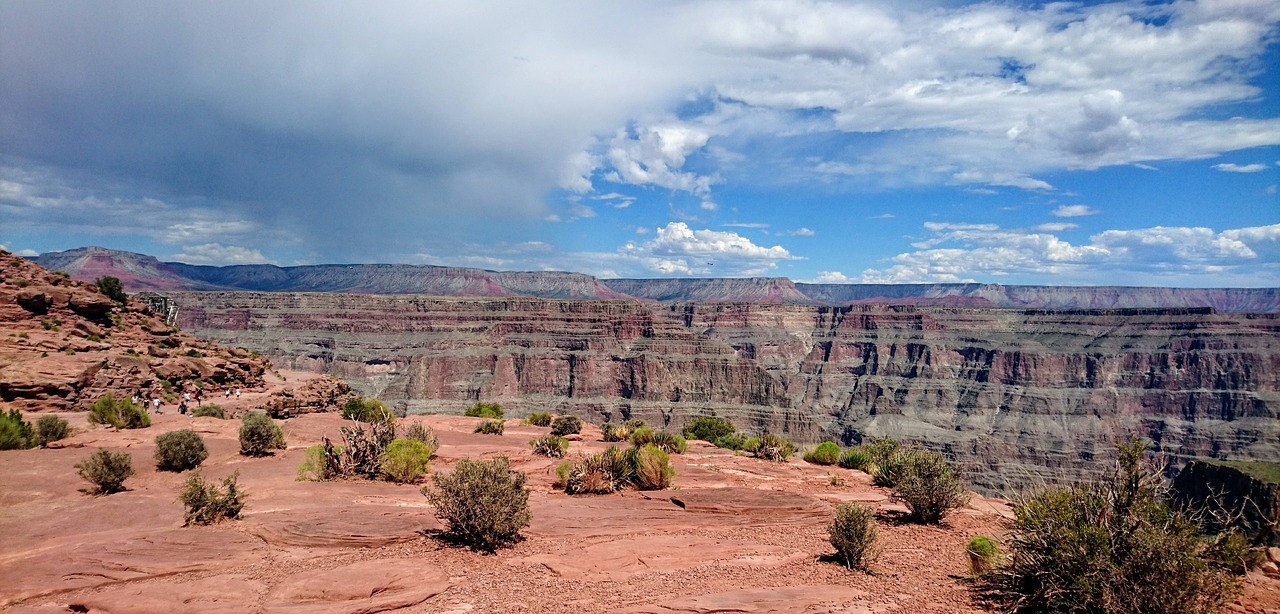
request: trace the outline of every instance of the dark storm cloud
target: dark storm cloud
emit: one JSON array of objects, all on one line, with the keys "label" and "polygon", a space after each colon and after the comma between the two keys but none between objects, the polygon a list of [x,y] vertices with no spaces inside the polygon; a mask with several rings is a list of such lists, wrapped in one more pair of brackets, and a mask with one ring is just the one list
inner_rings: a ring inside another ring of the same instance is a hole
[{"label": "dark storm cloud", "polygon": [[344,230],[365,231],[373,243],[420,233],[423,217],[442,223],[498,217],[535,219],[545,214],[542,197],[565,179],[567,160],[590,145],[591,134],[609,132],[640,105],[672,95],[674,80],[626,59],[635,15],[624,23],[585,4],[533,9],[477,3],[319,3],[9,2],[0,7],[0,133],[8,166],[49,168],[62,176],[122,184],[139,195],[164,199],[204,198],[267,224],[288,224],[316,240]]}]

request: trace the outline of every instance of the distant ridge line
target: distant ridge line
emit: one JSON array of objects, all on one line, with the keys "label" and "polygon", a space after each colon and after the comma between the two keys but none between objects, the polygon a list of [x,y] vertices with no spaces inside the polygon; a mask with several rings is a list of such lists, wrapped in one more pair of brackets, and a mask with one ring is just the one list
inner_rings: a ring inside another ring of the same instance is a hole
[{"label": "distant ridge line", "polygon": [[896,284],[826,284],[798,283],[784,277],[603,279],[580,273],[552,271],[502,271],[430,265],[380,264],[336,264],[281,267],[269,264],[210,266],[161,261],[153,256],[98,247],[88,247],[43,254],[31,259],[51,270],[63,271],[78,279],[89,281],[106,274],[120,278],[128,292],[168,290],[290,292],[338,292],[372,294],[410,294],[469,297],[524,297],[582,300],[636,300],[666,302],[796,304],[807,305],[900,304],[904,305],[1066,310],[1206,308],[1221,312],[1280,313],[1280,288],[1184,288],[1101,286],[1026,286],[978,283]]}]

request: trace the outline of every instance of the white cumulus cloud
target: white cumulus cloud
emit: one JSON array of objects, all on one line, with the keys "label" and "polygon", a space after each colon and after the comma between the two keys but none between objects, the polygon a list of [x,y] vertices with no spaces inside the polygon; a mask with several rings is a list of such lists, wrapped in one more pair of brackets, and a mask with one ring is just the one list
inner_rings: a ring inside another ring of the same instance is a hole
[{"label": "white cumulus cloud", "polygon": [[1239,165],[1232,163],[1223,163],[1213,165],[1214,169],[1225,172],[1242,173],[1252,173],[1264,171],[1268,168],[1265,164],[1258,163],[1243,165]]},{"label": "white cumulus cloud", "polygon": [[1101,212],[1087,205],[1061,205],[1049,213],[1056,217],[1067,217],[1065,218],[1076,217],[1089,216],[1097,214]]}]

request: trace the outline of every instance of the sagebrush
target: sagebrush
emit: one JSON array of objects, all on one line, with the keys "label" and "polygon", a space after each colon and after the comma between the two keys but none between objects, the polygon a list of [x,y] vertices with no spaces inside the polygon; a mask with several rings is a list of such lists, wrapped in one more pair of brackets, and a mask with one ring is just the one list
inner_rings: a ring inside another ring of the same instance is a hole
[{"label": "sagebrush", "polygon": [[895,497],[908,507],[910,520],[926,524],[937,524],[951,511],[967,504],[968,496],[959,479],[945,459],[940,454],[924,451],[914,451],[906,454],[898,453],[902,463],[897,470],[893,488]]},{"label": "sagebrush", "polygon": [[534,412],[529,415],[526,421],[529,425],[541,427],[545,427],[550,426],[553,417],[550,413],[542,412]]},{"label": "sagebrush", "polygon": [[191,416],[196,417],[209,417],[221,419],[226,419],[225,411],[219,406],[215,404],[203,404],[191,411]]},{"label": "sagebrush", "polygon": [[685,425],[681,433],[683,437],[687,439],[714,442],[721,437],[735,433],[736,427],[728,419],[720,417],[704,417],[696,418]]},{"label": "sagebrush", "polygon": [[502,420],[487,420],[477,425],[474,430],[475,433],[500,435],[504,434],[505,424]]},{"label": "sagebrush", "polygon": [[95,492],[99,494],[108,494],[124,490],[124,481],[135,473],[132,464],[132,457],[127,453],[122,452],[118,453],[103,449],[99,449],[84,460],[75,465],[79,475],[96,486]]},{"label": "sagebrush", "polygon": [[529,489],[525,487],[526,474],[512,469],[509,458],[499,457],[489,461],[483,460],[461,459],[452,473],[436,473],[434,487],[424,487],[422,491],[435,509],[435,516],[447,525],[447,536],[474,549],[491,552],[516,540],[521,529],[529,524],[531,517],[528,506]]},{"label": "sagebrush", "polygon": [[154,455],[157,469],[164,471],[182,472],[197,467],[208,457],[208,452],[204,442],[200,435],[189,429],[182,429],[158,435],[155,440],[156,449]]},{"label": "sagebrush", "polygon": [[833,521],[828,527],[829,541],[836,550],[836,559],[843,565],[854,570],[868,570],[877,553],[876,542],[878,531],[872,510],[856,503],[848,502],[838,506]]},{"label": "sagebrush", "polygon": [[551,434],[561,436],[581,433],[582,423],[581,419],[575,416],[561,416],[556,418],[551,425]]},{"label": "sagebrush", "polygon": [[69,436],[70,432],[70,427],[67,421],[57,416],[49,415],[44,415],[36,422],[36,438],[37,442],[42,448],[52,442],[62,440]]},{"label": "sagebrush", "polygon": [[258,411],[252,411],[245,414],[242,419],[242,424],[239,431],[239,441],[241,445],[241,454],[251,456],[261,456],[271,454],[277,449],[285,449],[286,445],[283,431],[266,413]]}]

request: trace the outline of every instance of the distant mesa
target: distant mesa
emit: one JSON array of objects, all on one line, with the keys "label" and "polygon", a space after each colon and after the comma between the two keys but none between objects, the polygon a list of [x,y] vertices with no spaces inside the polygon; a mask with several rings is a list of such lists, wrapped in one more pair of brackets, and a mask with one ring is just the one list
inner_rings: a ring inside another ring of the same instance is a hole
[{"label": "distant mesa", "polygon": [[578,300],[634,300],[668,302],[792,304],[809,305],[896,304],[924,306],[1071,309],[1211,308],[1219,312],[1280,313],[1280,288],[1176,288],[1096,286],[1023,286],[971,283],[910,284],[800,284],[786,278],[706,278],[600,279],[581,273],[548,271],[510,272],[456,267],[392,264],[335,264],[283,267],[272,265],[203,266],[161,261],[153,256],[94,247],[42,254],[32,260],[52,270],[62,271],[87,282],[107,274],[119,278],[128,292],[151,290],[295,292],[338,292],[372,294],[414,294],[451,297],[525,297]]}]

